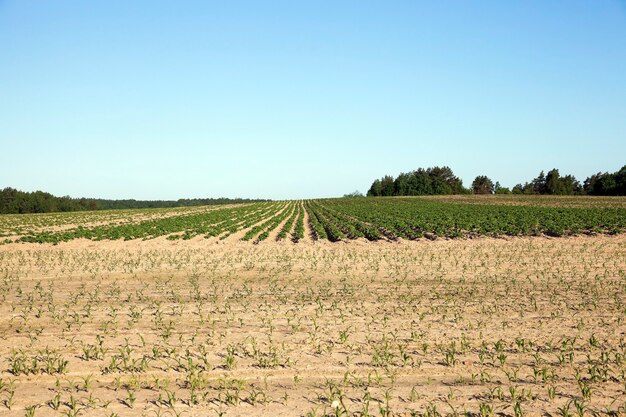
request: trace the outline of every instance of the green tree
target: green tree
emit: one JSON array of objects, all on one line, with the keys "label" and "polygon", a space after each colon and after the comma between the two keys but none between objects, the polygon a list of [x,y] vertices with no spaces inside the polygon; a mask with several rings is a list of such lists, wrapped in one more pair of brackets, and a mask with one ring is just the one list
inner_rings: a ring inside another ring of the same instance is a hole
[{"label": "green tree", "polygon": [[[459,178],[455,176],[452,170],[447,166],[442,167],[437,167],[429,168],[427,171],[433,182],[433,192],[436,194],[460,194],[465,192],[462,182]],[[440,183],[446,184],[448,186],[441,186]]]},{"label": "green tree", "polygon": [[548,172],[545,178],[545,182],[544,189],[545,194],[551,194],[553,195],[558,194],[562,194],[560,176],[558,169],[553,169]]},{"label": "green tree", "polygon": [[494,190],[494,184],[491,179],[486,176],[482,175],[481,176],[477,176],[474,180],[472,184],[472,190],[474,194],[493,194]]},{"label": "green tree", "polygon": [[527,190],[525,186],[525,193],[543,194],[545,193],[546,185],[546,179],[543,169],[538,176],[537,178],[536,178],[531,182],[532,190]]},{"label": "green tree", "polygon": [[406,173],[401,173],[394,181],[394,195],[399,196],[405,196],[410,195],[409,192],[410,179],[411,175]]},{"label": "green tree", "polygon": [[382,196],[394,196],[394,180],[392,176],[386,175],[381,180]]},{"label": "green tree", "polygon": [[380,180],[376,179],[372,184],[370,188],[367,193],[367,196],[371,196],[375,197],[383,195],[382,194],[382,185]]},{"label": "green tree", "polygon": [[625,196],[626,194],[626,165],[619,170],[619,171],[615,173],[616,189],[616,195]]},{"label": "green tree", "polygon": [[494,187],[494,193],[497,194],[511,194],[511,190],[510,189],[506,187],[502,187],[499,182],[496,182],[495,186]]},{"label": "green tree", "polygon": [[617,178],[616,174],[606,173],[598,173],[591,176],[585,180],[584,185],[584,189],[587,194],[592,195],[618,195],[618,185]]},{"label": "green tree", "polygon": [[412,192],[410,195],[432,195],[433,193],[432,182],[431,178],[425,170],[420,168],[414,172],[410,179],[410,188]]}]

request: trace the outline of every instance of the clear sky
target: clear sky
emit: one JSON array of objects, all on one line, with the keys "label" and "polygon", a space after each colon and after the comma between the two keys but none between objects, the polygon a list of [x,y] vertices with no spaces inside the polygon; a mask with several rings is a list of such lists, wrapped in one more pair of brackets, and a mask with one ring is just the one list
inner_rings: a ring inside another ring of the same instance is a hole
[{"label": "clear sky", "polygon": [[616,171],[626,163],[626,2],[617,0],[555,1],[211,1],[0,1],[0,187],[10,186],[30,192],[39,189],[59,195],[111,198],[170,199],[189,197],[257,197],[283,199],[339,196],[357,189],[365,193],[375,178],[435,165],[449,165],[468,187],[475,176],[483,173],[509,187],[533,178],[543,169],[559,168],[562,174],[573,174],[580,180],[597,171]]}]

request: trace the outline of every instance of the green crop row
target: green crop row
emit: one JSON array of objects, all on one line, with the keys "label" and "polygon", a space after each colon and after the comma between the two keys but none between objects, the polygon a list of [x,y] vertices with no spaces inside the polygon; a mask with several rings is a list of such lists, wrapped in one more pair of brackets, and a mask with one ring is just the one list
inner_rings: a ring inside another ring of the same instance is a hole
[{"label": "green crop row", "polygon": [[[322,208],[317,204],[313,202],[309,202],[307,208],[311,219],[315,219],[316,223],[312,223],[312,225],[318,238],[323,238],[324,234],[327,239],[333,242],[339,241],[346,238],[345,234],[341,231],[337,225],[328,218],[324,213]],[[320,229],[323,229],[323,234],[320,234]]]},{"label": "green crop row", "polygon": [[281,206],[277,204],[273,204],[252,212],[247,215],[229,219],[227,222],[220,227],[216,227],[208,234],[204,237],[220,236],[222,240],[234,233],[248,228],[274,214]]},{"label": "green crop row", "polygon": [[280,240],[285,239],[287,235],[294,227],[294,223],[300,211],[300,204],[294,204],[294,208],[292,213],[288,220],[285,223],[277,235],[276,240]]},{"label": "green crop row", "polygon": [[325,205],[319,204],[319,202],[314,202],[316,211],[317,210],[325,217],[327,221],[332,223],[345,235],[350,239],[364,237],[370,240],[379,240],[382,236],[380,231],[374,226],[369,225],[345,214],[332,209]]},{"label": "green crop row", "polygon": [[272,207],[276,203],[259,203],[251,205],[240,206],[233,208],[207,211],[202,213],[186,214],[178,216],[141,221],[137,223],[120,224],[86,227],[79,226],[72,229],[61,231],[45,231],[22,236],[18,241],[22,242],[55,243],[81,238],[93,240],[116,240],[149,239],[176,233],[183,233],[178,237],[186,239],[202,234],[210,234],[214,231],[214,227],[263,208]]},{"label": "green crop row", "polygon": [[[116,213],[101,212],[99,217],[95,214],[83,215],[73,214],[78,223],[66,224],[69,218],[56,219],[50,215],[24,215],[24,220],[20,222],[0,216],[0,224],[12,224],[13,231],[5,230],[4,243],[18,242],[57,243],[82,238],[91,240],[148,239],[164,236],[171,240],[192,238],[197,236],[225,238],[239,231],[246,231],[243,240],[265,240],[273,230],[281,226],[276,240],[285,239],[291,232],[291,241],[296,242],[305,237],[305,214],[312,238],[334,241],[355,239],[364,237],[369,240],[389,239],[450,238],[485,236],[561,236],[596,233],[609,234],[623,233],[626,229],[626,208],[615,206],[558,207],[529,205],[509,205],[505,199],[497,205],[498,198],[486,200],[486,204],[478,204],[478,199],[470,203],[454,200],[419,198],[343,198],[336,199],[311,200],[304,202],[266,202],[210,209],[206,208],[126,211],[120,218]],[[56,222],[57,226],[37,230],[38,225]]]},{"label": "green crop row", "polygon": [[585,233],[620,233],[626,230],[626,208],[579,208],[460,204],[453,204],[425,199],[407,198],[377,199],[346,199],[322,200],[317,202],[322,206],[369,225],[373,225],[393,236],[411,239],[423,237],[446,237],[450,238],[480,236],[535,236],[539,235],[560,236]]},{"label": "green crop row", "polygon": [[295,224],[294,230],[292,236],[292,241],[297,242],[304,238],[304,231],[305,233],[304,224],[304,210],[302,204],[298,204],[298,215]]},{"label": "green crop row", "polygon": [[274,215],[264,222],[253,227],[247,231],[242,240],[246,241],[258,236],[258,240],[262,240],[266,239],[270,231],[272,230],[285,219],[290,212],[290,208],[289,206],[282,204],[277,214]]},{"label": "green crop row", "polygon": [[295,211],[295,204],[291,203],[288,207],[272,219],[265,229],[258,237],[258,241],[262,241],[268,238],[270,233],[279,226],[279,224],[289,217],[291,217]]},{"label": "green crop row", "polygon": [[312,236],[314,240],[324,239],[328,239],[326,231],[312,207],[311,202],[306,202],[306,210],[308,214],[309,221],[309,225],[311,229]]}]

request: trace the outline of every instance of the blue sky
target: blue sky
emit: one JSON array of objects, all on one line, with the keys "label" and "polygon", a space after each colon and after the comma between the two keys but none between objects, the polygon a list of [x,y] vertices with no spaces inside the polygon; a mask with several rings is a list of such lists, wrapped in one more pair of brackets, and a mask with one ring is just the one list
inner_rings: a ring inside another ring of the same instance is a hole
[{"label": "blue sky", "polygon": [[170,199],[189,197],[255,197],[286,199],[339,196],[357,189],[365,193],[375,178],[435,165],[449,165],[468,186],[476,175],[484,174],[508,187],[533,178],[543,169],[559,168],[562,174],[573,174],[580,180],[597,171],[615,171],[626,163],[626,3],[622,1],[267,1],[101,1],[0,1],[0,185],[30,191],[40,189],[59,195],[111,198]]}]

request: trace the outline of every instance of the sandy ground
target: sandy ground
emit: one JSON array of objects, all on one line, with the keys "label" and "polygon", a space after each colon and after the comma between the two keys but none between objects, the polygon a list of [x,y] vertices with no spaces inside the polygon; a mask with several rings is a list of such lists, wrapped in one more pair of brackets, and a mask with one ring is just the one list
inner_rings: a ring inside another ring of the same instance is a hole
[{"label": "sandy ground", "polygon": [[521,415],[577,415],[576,412],[624,415],[626,406],[626,237],[527,238],[382,242],[314,242],[308,237],[297,244],[286,241],[241,242],[235,239],[213,239],[126,241],[73,241],[57,245],[13,244],[0,246],[0,416],[25,416],[31,408],[36,416],[176,416],[192,416],[453,415],[457,413]]}]

